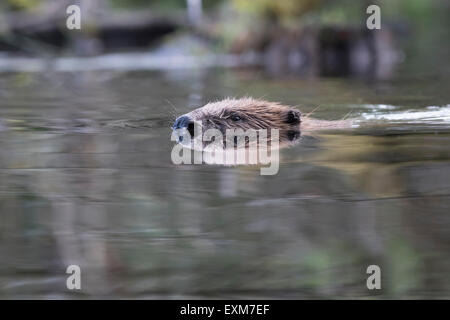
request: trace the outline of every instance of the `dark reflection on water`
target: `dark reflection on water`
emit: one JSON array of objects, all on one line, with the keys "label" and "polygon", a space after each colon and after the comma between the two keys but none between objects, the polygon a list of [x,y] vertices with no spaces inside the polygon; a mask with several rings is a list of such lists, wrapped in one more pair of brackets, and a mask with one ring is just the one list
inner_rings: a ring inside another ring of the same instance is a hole
[{"label": "dark reflection on water", "polygon": [[[272,176],[260,176],[258,167],[231,167],[200,165],[174,166],[170,159],[170,125],[174,117],[213,99],[246,94],[300,106],[304,112],[313,111],[317,118],[339,119],[347,115],[375,112],[380,105],[398,106],[397,110],[422,110],[427,106],[447,104],[450,100],[441,82],[429,83],[417,80],[365,83],[342,80],[270,80],[257,73],[212,72],[208,73],[103,73],[37,75],[23,74],[2,75],[0,81],[0,298],[77,298],[100,297],[142,298],[202,298],[221,297],[226,298],[449,297],[450,232],[450,132],[448,124],[378,124],[348,131],[339,131],[305,136],[297,146],[282,151],[279,174]],[[71,264],[81,265],[82,273],[82,290],[76,293],[67,290],[65,268]],[[380,265],[382,272],[382,291],[374,292],[366,289],[366,267],[372,264]]]}]

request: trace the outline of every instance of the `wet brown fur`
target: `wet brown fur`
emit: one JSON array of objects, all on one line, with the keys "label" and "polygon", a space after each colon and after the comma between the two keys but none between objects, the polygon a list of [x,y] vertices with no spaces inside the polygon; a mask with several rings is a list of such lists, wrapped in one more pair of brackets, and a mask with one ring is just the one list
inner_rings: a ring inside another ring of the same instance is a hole
[{"label": "wet brown fur", "polygon": [[[219,101],[210,103],[187,114],[192,120],[201,123],[203,130],[214,128],[220,130],[224,135],[226,129],[241,129],[245,130],[252,129],[256,130],[263,129],[278,129],[280,136],[280,142],[286,142],[293,141],[299,138],[300,132],[301,114],[299,110],[275,102],[271,102],[249,98],[243,98],[241,99],[226,99]],[[239,120],[233,120],[237,116]]]},{"label": "wet brown fur", "polygon": [[[256,130],[261,129],[278,129],[279,131],[281,144],[288,144],[296,141],[300,136],[300,132],[330,129],[348,128],[352,125],[350,120],[331,121],[319,120],[308,117],[302,117],[300,111],[292,107],[286,106],[276,102],[272,102],[250,98],[233,99],[227,99],[209,103],[202,107],[194,110],[186,115],[196,122],[201,124],[203,130],[214,128],[220,130],[224,135],[226,129],[235,129],[239,128],[245,130],[252,129]],[[236,116],[241,119],[233,121]]]}]

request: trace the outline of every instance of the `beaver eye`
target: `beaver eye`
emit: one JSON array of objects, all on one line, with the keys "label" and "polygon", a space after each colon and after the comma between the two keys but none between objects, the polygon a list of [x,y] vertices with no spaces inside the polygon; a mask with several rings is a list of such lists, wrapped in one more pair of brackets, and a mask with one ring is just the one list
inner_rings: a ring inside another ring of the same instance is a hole
[{"label": "beaver eye", "polygon": [[238,115],[233,115],[230,117],[232,121],[237,121],[241,120],[241,117]]}]

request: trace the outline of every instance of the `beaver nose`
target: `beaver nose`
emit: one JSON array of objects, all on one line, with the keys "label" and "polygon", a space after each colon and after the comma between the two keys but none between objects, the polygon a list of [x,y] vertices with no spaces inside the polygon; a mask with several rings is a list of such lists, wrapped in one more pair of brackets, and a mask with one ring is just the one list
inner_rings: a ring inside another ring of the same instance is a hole
[{"label": "beaver nose", "polygon": [[[180,117],[176,119],[172,127],[174,130],[179,129],[186,128],[191,136],[192,138],[194,135],[194,122],[187,116],[180,116]],[[180,141],[182,140],[181,138]]]},{"label": "beaver nose", "polygon": [[180,117],[176,119],[173,125],[173,129],[176,129],[187,128],[190,122],[192,122],[190,118],[187,116],[180,116]]}]

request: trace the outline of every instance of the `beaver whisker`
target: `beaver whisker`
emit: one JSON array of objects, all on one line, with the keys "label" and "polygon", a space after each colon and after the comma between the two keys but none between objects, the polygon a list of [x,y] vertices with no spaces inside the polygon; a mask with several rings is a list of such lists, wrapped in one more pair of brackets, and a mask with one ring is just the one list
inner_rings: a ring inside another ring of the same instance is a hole
[{"label": "beaver whisker", "polygon": [[319,105],[307,114],[306,113],[305,117],[308,117],[312,114],[319,108],[322,106]]}]

